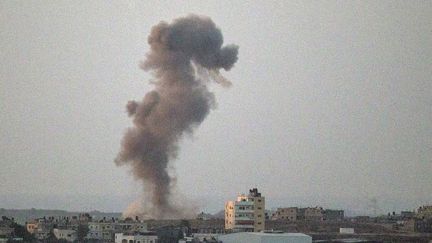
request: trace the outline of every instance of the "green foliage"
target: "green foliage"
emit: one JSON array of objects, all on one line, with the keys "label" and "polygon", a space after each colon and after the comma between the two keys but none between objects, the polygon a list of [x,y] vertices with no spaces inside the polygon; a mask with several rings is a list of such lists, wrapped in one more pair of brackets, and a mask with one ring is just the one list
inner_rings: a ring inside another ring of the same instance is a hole
[{"label": "green foliage", "polygon": [[35,237],[27,231],[25,227],[14,222],[11,226],[13,229],[14,227],[14,236],[19,238],[23,238],[24,242],[33,242],[35,241]]}]

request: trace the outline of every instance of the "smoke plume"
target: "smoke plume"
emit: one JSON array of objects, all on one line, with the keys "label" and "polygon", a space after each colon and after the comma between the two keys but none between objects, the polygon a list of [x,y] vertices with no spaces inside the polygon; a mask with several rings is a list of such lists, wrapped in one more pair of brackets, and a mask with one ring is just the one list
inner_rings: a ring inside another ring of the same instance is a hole
[{"label": "smoke plume", "polygon": [[[129,127],[123,138],[120,151],[115,161],[117,165],[129,164],[135,177],[143,182],[145,191],[151,195],[150,208],[140,214],[156,218],[169,218],[182,216],[182,209],[173,203],[171,195],[173,182],[167,170],[170,161],[176,158],[179,139],[186,133],[190,133],[203,121],[215,104],[214,95],[207,89],[206,85],[210,79],[227,87],[231,83],[219,74],[219,69],[230,70],[237,60],[238,46],[234,45],[223,46],[223,37],[221,32],[209,17],[190,15],[175,20],[171,23],[161,22],[152,29],[147,41],[151,48],[141,66],[146,71],[152,71],[154,78],[154,90],[147,93],[141,101],[129,101],[126,107],[128,114],[133,120],[133,127]],[[130,210],[136,208],[136,203],[130,206]]]}]

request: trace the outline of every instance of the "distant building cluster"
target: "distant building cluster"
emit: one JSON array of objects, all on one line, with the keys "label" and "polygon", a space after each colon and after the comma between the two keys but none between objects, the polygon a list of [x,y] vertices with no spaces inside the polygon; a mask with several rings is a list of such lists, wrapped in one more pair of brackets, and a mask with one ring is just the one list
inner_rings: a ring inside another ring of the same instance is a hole
[{"label": "distant building cluster", "polygon": [[432,205],[418,207],[417,211],[401,211],[399,215],[395,212],[389,213],[386,215],[376,217],[362,216],[356,216],[350,220],[358,223],[375,223],[391,225],[393,229],[402,232],[432,233]]},{"label": "distant building cluster", "polygon": [[126,242],[143,243],[157,243],[158,238],[156,233],[147,230],[147,224],[136,218],[135,220],[128,218],[121,220],[114,218],[108,219],[104,218],[99,220],[94,220],[87,214],[82,214],[78,216],[58,218],[52,217],[36,219],[30,222],[26,223],[26,228],[28,232],[34,236],[36,240],[43,241],[52,239],[63,240],[70,242],[82,241],[103,242],[117,242],[122,243]]},{"label": "distant building cluster", "polygon": [[290,242],[312,243],[312,237],[304,234],[314,233],[314,235],[326,232],[336,236],[350,237],[364,233],[376,233],[380,235],[384,233],[398,233],[416,235],[427,235],[432,232],[432,205],[424,205],[413,211],[393,212],[376,217],[364,216],[351,217],[345,218],[344,210],[332,209],[325,209],[321,207],[281,207],[271,211],[265,208],[266,199],[257,188],[253,188],[246,194],[240,194],[235,200],[226,202],[224,211],[214,215],[203,213],[198,214],[196,219],[190,220],[141,220],[137,217],[120,219],[116,217],[106,217],[88,213],[66,216],[54,216],[43,217],[37,216],[33,219],[27,221],[24,226],[16,223],[14,218],[2,217],[0,223],[0,243],[17,242],[81,242],[104,243],[188,243],[215,242],[213,243]]},{"label": "distant building cluster", "polygon": [[278,208],[271,216],[271,220],[276,220],[299,221],[340,221],[344,220],[344,210],[323,209],[322,207],[308,207],[304,208],[292,207],[288,207],[286,208]]}]

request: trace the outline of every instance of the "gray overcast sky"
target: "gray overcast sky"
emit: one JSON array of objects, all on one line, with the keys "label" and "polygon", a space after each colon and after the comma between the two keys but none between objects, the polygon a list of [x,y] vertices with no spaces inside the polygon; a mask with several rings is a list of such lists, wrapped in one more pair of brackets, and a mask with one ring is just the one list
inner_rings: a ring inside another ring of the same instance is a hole
[{"label": "gray overcast sky", "polygon": [[221,29],[226,42],[240,45],[239,61],[226,76],[234,83],[229,89],[211,85],[219,104],[192,136],[183,139],[178,160],[171,163],[177,178],[177,191],[185,197],[193,199],[205,210],[213,212],[223,208],[224,202],[256,185],[267,198],[267,208],[282,206],[311,206],[340,207],[355,212],[370,213],[375,198],[382,213],[392,210],[413,209],[432,200],[432,1],[179,1],[131,2],[121,1],[0,1],[0,208],[57,208],[75,210],[88,210],[92,209],[121,211],[142,192],[141,185],[132,178],[127,167],[116,167],[113,161],[120,147],[120,141],[124,131],[131,123],[125,112],[125,105],[129,99],[139,99],[153,87],[147,83],[152,77],[137,67],[148,50],[147,37],[152,26],[163,20],[170,21],[177,17],[192,13],[210,16]]}]

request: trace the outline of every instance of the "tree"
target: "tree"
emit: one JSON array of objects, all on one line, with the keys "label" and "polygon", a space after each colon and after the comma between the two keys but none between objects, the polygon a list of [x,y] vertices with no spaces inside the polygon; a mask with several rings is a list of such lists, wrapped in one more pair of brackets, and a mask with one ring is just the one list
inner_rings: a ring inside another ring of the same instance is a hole
[{"label": "tree", "polygon": [[33,242],[35,241],[35,237],[27,231],[25,227],[14,222],[11,226],[14,230],[14,236],[19,238],[23,238],[24,242]]}]

